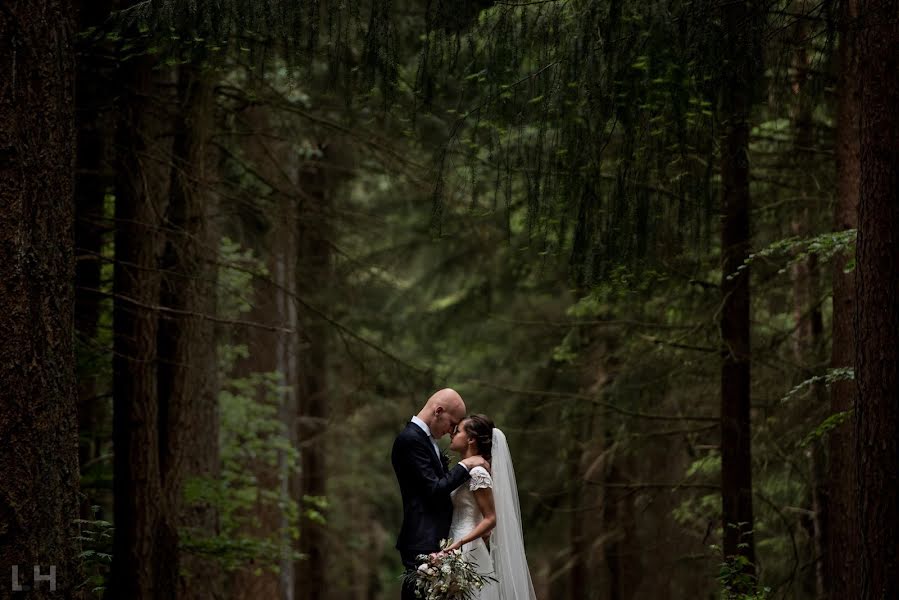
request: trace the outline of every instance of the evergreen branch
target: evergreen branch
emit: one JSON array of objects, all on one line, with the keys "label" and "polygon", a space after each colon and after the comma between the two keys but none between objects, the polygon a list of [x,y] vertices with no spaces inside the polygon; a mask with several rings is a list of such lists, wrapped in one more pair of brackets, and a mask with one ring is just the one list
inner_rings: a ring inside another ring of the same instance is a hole
[{"label": "evergreen branch", "polygon": [[494,4],[511,8],[518,8],[538,5],[542,5],[559,2],[564,2],[566,3],[570,0],[533,0],[525,2],[517,2],[495,1]]},{"label": "evergreen branch", "polygon": [[716,353],[720,351],[720,348],[711,347],[697,346],[679,343],[666,340],[653,336],[641,334],[639,337],[647,341],[657,345],[666,345],[675,348],[701,352],[710,353]]},{"label": "evergreen branch", "polygon": [[696,325],[679,325],[638,321],[634,320],[621,319],[599,320],[567,321],[539,320],[526,320],[505,318],[491,313],[488,318],[515,325],[526,325],[567,328],[567,327],[614,326],[620,325],[656,329],[679,329],[690,330],[696,328]]},{"label": "evergreen branch", "polygon": [[787,402],[797,396],[803,389],[812,387],[822,382],[828,387],[837,381],[850,381],[854,380],[854,370],[852,367],[831,368],[823,375],[817,375],[803,381],[795,386],[784,396],[780,400],[781,404]]}]

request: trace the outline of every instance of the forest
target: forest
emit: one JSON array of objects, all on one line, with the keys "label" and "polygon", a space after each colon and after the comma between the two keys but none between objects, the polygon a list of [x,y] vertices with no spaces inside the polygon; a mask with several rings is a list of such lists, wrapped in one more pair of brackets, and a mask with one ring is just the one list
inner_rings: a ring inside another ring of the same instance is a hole
[{"label": "forest", "polygon": [[403,566],[395,546],[404,511],[390,456],[394,439],[434,391],[449,386],[506,433],[515,465],[528,565],[539,600],[888,600],[899,594],[899,0],[0,0],[0,599],[213,600],[378,600],[399,598]]}]

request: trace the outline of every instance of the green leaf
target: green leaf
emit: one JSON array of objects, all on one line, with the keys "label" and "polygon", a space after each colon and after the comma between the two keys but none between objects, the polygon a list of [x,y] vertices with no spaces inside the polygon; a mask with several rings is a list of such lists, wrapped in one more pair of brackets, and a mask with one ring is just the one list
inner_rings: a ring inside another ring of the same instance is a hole
[{"label": "green leaf", "polygon": [[803,439],[799,444],[800,447],[806,447],[815,441],[822,438],[850,419],[852,414],[852,410],[835,413],[829,416]]}]

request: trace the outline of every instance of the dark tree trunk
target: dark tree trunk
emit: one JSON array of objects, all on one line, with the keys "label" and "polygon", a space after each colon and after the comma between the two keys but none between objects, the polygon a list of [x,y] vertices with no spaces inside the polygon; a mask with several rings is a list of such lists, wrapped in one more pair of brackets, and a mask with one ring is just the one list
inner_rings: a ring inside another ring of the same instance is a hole
[{"label": "dark tree trunk", "polygon": [[[99,360],[108,360],[108,356],[95,342],[101,303],[101,253],[107,225],[104,221],[104,198],[112,178],[106,160],[106,151],[111,130],[108,117],[110,98],[107,82],[102,76],[104,62],[94,40],[86,40],[79,49],[76,78],[76,111],[77,143],[75,181],[75,314],[76,348],[86,359],[78,361],[87,366],[78,372],[79,461],[83,473],[85,466],[99,456],[105,438],[99,433],[107,411],[96,380]],[[100,25],[109,17],[110,2],[82,1],[79,10],[79,31]],[[85,490],[81,510],[82,518],[93,518],[90,506],[97,501],[91,491]]]},{"label": "dark tree trunk", "polygon": [[[623,453],[611,457],[612,464],[608,471],[606,481],[611,484],[604,491],[604,502],[606,509],[605,519],[609,529],[606,533],[614,532],[607,544],[606,557],[609,573],[609,600],[631,600],[637,597],[637,591],[642,581],[640,559],[639,536],[634,508],[634,491],[617,486],[626,485],[628,474],[636,470],[629,459]],[[598,598],[607,597],[600,594]]]},{"label": "dark tree trunk", "polygon": [[[271,494],[278,492],[280,484],[280,468],[261,458],[249,467],[258,489],[254,505],[239,517],[247,519],[248,525],[240,533],[276,545],[282,521],[282,512],[277,502],[272,501]],[[229,579],[229,590],[234,598],[270,598],[276,600],[284,597],[281,577],[271,571],[268,565],[279,560],[277,556],[263,556],[265,569],[253,561],[246,567],[235,571]],[[249,356],[239,361],[234,369],[241,376],[277,372],[279,368],[278,355],[279,338],[281,334],[250,327],[241,341],[247,345]],[[282,292],[267,280],[257,277],[254,282],[252,310],[246,314],[249,319],[259,322],[282,324],[287,320],[281,312],[283,304],[277,296]],[[274,410],[281,398],[273,398],[274,394],[264,386],[259,386],[251,391],[255,394],[254,402],[264,403]]]},{"label": "dark tree trunk", "polygon": [[[569,559],[570,569],[568,576],[568,597],[572,600],[581,599],[588,586],[587,550],[588,543],[580,523],[582,516],[582,507],[584,503],[584,484],[581,463],[583,451],[579,436],[573,433],[568,443],[568,452],[566,469],[567,473],[566,483],[570,488],[568,495],[568,500],[570,513],[568,537],[571,555]],[[610,577],[614,578],[616,571],[614,563],[609,564]]]},{"label": "dark tree trunk", "polygon": [[[297,502],[304,507],[306,497],[325,497],[327,489],[326,474],[328,403],[327,364],[328,324],[315,315],[304,314],[301,308],[300,315],[305,341],[309,346],[298,353],[298,399],[297,438],[300,449],[301,465]],[[303,167],[299,180],[303,196],[298,237],[299,255],[297,281],[298,294],[303,298],[314,299],[317,290],[327,287],[331,280],[330,197],[326,179],[320,166],[314,164]],[[306,557],[296,563],[295,598],[299,600],[320,600],[326,597],[326,529],[317,521],[304,516],[301,511],[299,550]]]},{"label": "dark tree trunk", "polygon": [[725,557],[744,556],[750,562],[747,572],[754,573],[754,557],[750,422],[750,303],[749,268],[742,268],[749,254],[750,233],[749,161],[748,156],[749,122],[755,67],[751,50],[752,14],[746,2],[730,2],[723,8],[724,50],[725,67],[729,74],[724,84],[722,107],[724,122],[721,164],[722,196],[721,248],[722,256],[722,304],[720,320],[722,342],[721,401],[721,482],[723,526],[723,549]]},{"label": "dark tree trunk", "polygon": [[[166,498],[166,517],[176,529],[187,530],[197,538],[216,534],[217,520],[215,508],[207,504],[188,506],[183,503],[184,484],[190,477],[215,478],[218,473],[218,418],[216,388],[216,350],[213,322],[205,317],[215,312],[214,261],[218,247],[209,225],[210,196],[203,187],[206,181],[207,139],[213,121],[212,86],[208,76],[189,64],[180,68],[178,83],[178,110],[172,156],[171,184],[165,227],[167,239],[162,264],[161,305],[167,309],[160,319],[158,337],[159,366],[158,371],[160,471]],[[164,551],[180,574],[178,598],[209,598],[221,593],[215,563],[181,553],[176,540],[169,540],[173,544]],[[202,578],[202,585],[196,584],[196,578]]]},{"label": "dark tree trunk", "polygon": [[[795,28],[794,77],[791,85],[795,95],[792,116],[794,131],[794,156],[800,205],[792,224],[792,233],[801,238],[809,237],[816,228],[812,219],[821,212],[817,201],[816,182],[813,176],[815,136],[813,125],[813,98],[808,88],[810,61],[806,47],[808,32],[807,21],[799,18]],[[823,318],[820,300],[820,271],[816,254],[811,254],[793,266],[793,294],[796,329],[794,349],[796,364],[800,366],[795,383],[799,384],[821,374],[819,370],[824,361]],[[810,469],[810,487],[808,494],[812,511],[809,527],[815,561],[814,578],[803,578],[810,594],[823,599],[829,586],[826,561],[828,505],[826,489],[826,458],[823,443],[815,442],[807,450]],[[811,383],[811,405],[795,403],[795,410],[818,416],[826,407],[826,389],[821,381]],[[807,5],[803,2],[798,5],[801,14],[807,11]]]},{"label": "dark tree trunk", "polygon": [[[823,319],[818,298],[820,281],[818,264],[815,254],[795,265],[793,272],[795,312],[797,323],[795,352],[797,365],[806,365],[799,370],[796,385],[820,374],[813,368],[822,362],[823,352]],[[829,511],[828,478],[824,443],[816,441],[809,446],[806,453],[809,463],[809,479],[808,500],[811,505],[811,514],[807,526],[812,543],[811,553],[815,558],[813,579],[804,578],[808,594],[818,598],[826,597],[829,586],[829,563],[826,559],[829,535],[828,527]],[[816,381],[810,384],[810,405],[796,404],[797,418],[801,419],[798,412],[817,415],[827,404],[826,388],[822,382]],[[795,234],[805,236],[809,234],[809,229],[804,224],[793,230]],[[809,212],[807,208],[803,212],[807,220]]]},{"label": "dark tree trunk", "polygon": [[[588,532],[583,525],[585,507],[590,501],[585,479],[585,452],[592,433],[593,405],[574,404],[563,409],[559,417],[560,425],[571,433],[563,442],[564,470],[565,474],[564,485],[565,493],[563,502],[567,502],[568,515],[567,524],[568,529],[567,536],[570,555],[566,557],[567,577],[567,597],[572,600],[583,599],[586,590],[591,589],[596,583],[595,573],[591,572],[589,561],[590,540]],[[587,361],[578,374],[576,391],[582,391],[595,385],[595,365]],[[615,528],[619,525],[613,513],[616,506],[610,506],[608,490],[602,490],[606,493],[603,498],[607,516],[613,516],[605,525]],[[586,354],[589,348],[580,341],[590,338],[587,327],[578,330],[578,350]],[[617,572],[617,556],[609,559],[607,551],[606,555],[610,580],[614,579]],[[581,287],[576,294],[582,298],[586,293]],[[616,589],[613,581],[611,589]]]},{"label": "dark tree trunk", "polygon": [[[0,564],[4,571],[2,590],[9,590],[11,569],[17,565],[19,579],[11,584],[32,587],[31,598],[71,597],[79,580],[78,553],[73,522],[78,516],[78,460],[77,415],[73,339],[74,270],[73,253],[74,80],[75,69],[72,39],[74,26],[71,3],[47,0],[4,4],[0,10],[0,196],[3,208],[0,212],[0,300],[0,384],[4,390],[0,404],[0,478],[5,484],[0,492]],[[42,578],[55,573],[55,582],[32,579],[36,568]]]},{"label": "dark tree trunk", "polygon": [[[248,526],[244,534],[265,540],[279,549],[278,553],[264,558],[266,565],[277,564],[280,572],[274,574],[268,566],[257,574],[253,567],[235,572],[231,580],[231,591],[235,598],[291,598],[295,589],[293,559],[287,552],[294,549],[293,541],[286,533],[287,520],[283,503],[290,499],[290,472],[286,454],[280,450],[275,461],[259,459],[250,467],[258,489],[254,505],[244,517],[250,517],[256,525]],[[245,375],[258,374],[276,374],[280,376],[277,391],[261,385],[256,389],[254,401],[268,405],[284,425],[284,432],[272,431],[266,442],[270,448],[279,443],[294,444],[297,408],[294,395],[297,387],[294,334],[252,328],[247,330],[244,339],[250,355],[237,363],[237,371]],[[269,247],[262,254],[267,254],[266,266],[271,278],[254,278],[253,307],[248,314],[248,319],[292,328],[296,328],[293,300],[285,292],[292,289],[297,255],[295,215],[280,212],[274,216],[273,229],[265,238]],[[291,569],[284,569],[285,563],[289,563]]]},{"label": "dark tree trunk", "polygon": [[[252,109],[246,112],[246,121],[254,133],[244,148],[248,164],[274,188],[266,210],[265,237],[245,240],[265,261],[269,276],[254,278],[252,310],[247,314],[250,320],[278,325],[293,330],[297,328],[297,310],[292,294],[296,288],[298,247],[297,240],[297,199],[281,192],[297,184],[289,177],[296,169],[276,162],[289,152],[285,143],[272,141],[277,135],[267,135],[273,128],[271,117],[261,109]],[[243,598],[292,598],[295,588],[295,562],[288,551],[295,550],[294,542],[286,533],[287,517],[281,503],[293,497],[297,482],[291,475],[286,453],[280,451],[275,465],[261,459],[251,467],[258,482],[259,493],[250,515],[259,526],[247,527],[246,535],[262,538],[279,546],[279,555],[266,557],[266,563],[278,562],[279,574],[267,569],[257,575],[248,569],[237,571],[231,579],[232,595]],[[283,385],[278,392],[259,388],[256,401],[271,405],[284,425],[286,434],[277,442],[295,444],[297,410],[296,395],[298,380],[297,335],[283,331],[275,332],[252,328],[247,330],[244,340],[250,356],[238,362],[236,371],[248,375],[255,373],[279,373]],[[281,432],[272,432],[271,443],[282,436]],[[273,501],[271,494],[276,494],[277,501]]]},{"label": "dark tree trunk", "polygon": [[[833,226],[837,232],[856,228],[859,186],[859,154],[858,97],[855,26],[857,7],[855,0],[846,0],[842,5],[840,20],[838,101],[836,131],[837,197],[834,209]],[[826,557],[827,569],[830,576],[829,597],[833,599],[849,598],[858,554],[854,548],[855,536],[852,515],[854,480],[854,440],[851,422],[847,421],[832,431],[829,437],[829,534]],[[844,255],[835,258],[832,269],[833,296],[831,369],[853,367],[855,363],[855,340],[853,326],[855,307],[855,272],[845,273],[848,257]],[[834,382],[831,387],[831,414],[845,413],[854,409],[856,398],[856,382],[843,380]]]},{"label": "dark tree trunk", "polygon": [[899,0],[858,3],[862,24],[858,34],[858,61],[860,77],[860,181],[856,281],[858,301],[856,305],[856,377],[860,402],[856,403],[855,418],[857,482],[856,491],[860,537],[857,597],[874,600],[899,597],[899,427],[899,231],[896,226],[899,221],[899,72]]},{"label": "dark tree trunk", "polygon": [[151,134],[155,127],[149,102],[154,91],[152,58],[144,56],[123,63],[120,69],[121,94],[116,139],[116,173],[114,310],[113,411],[115,524],[111,578],[109,589],[110,597],[137,600],[174,597],[175,582],[168,565],[160,565],[160,549],[174,533],[162,519],[162,488],[160,480],[156,360],[160,279],[157,263],[160,251],[161,189],[162,170],[152,157],[155,142]]}]

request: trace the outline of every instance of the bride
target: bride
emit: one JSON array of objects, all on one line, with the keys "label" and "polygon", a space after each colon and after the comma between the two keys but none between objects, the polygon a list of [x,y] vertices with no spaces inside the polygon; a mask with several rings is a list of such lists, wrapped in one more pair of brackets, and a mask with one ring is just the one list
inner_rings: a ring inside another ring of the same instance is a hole
[{"label": "bride", "polygon": [[476,563],[478,573],[493,576],[497,581],[484,587],[476,598],[480,600],[537,600],[527,565],[523,541],[519,503],[515,475],[505,435],[485,415],[473,415],[462,420],[452,433],[450,449],[460,454],[462,459],[477,455],[483,456],[491,465],[492,475],[482,467],[475,467],[470,471],[471,478],[467,485],[463,484],[452,493],[453,513],[450,535],[453,542],[447,551],[461,548],[465,557]]}]

